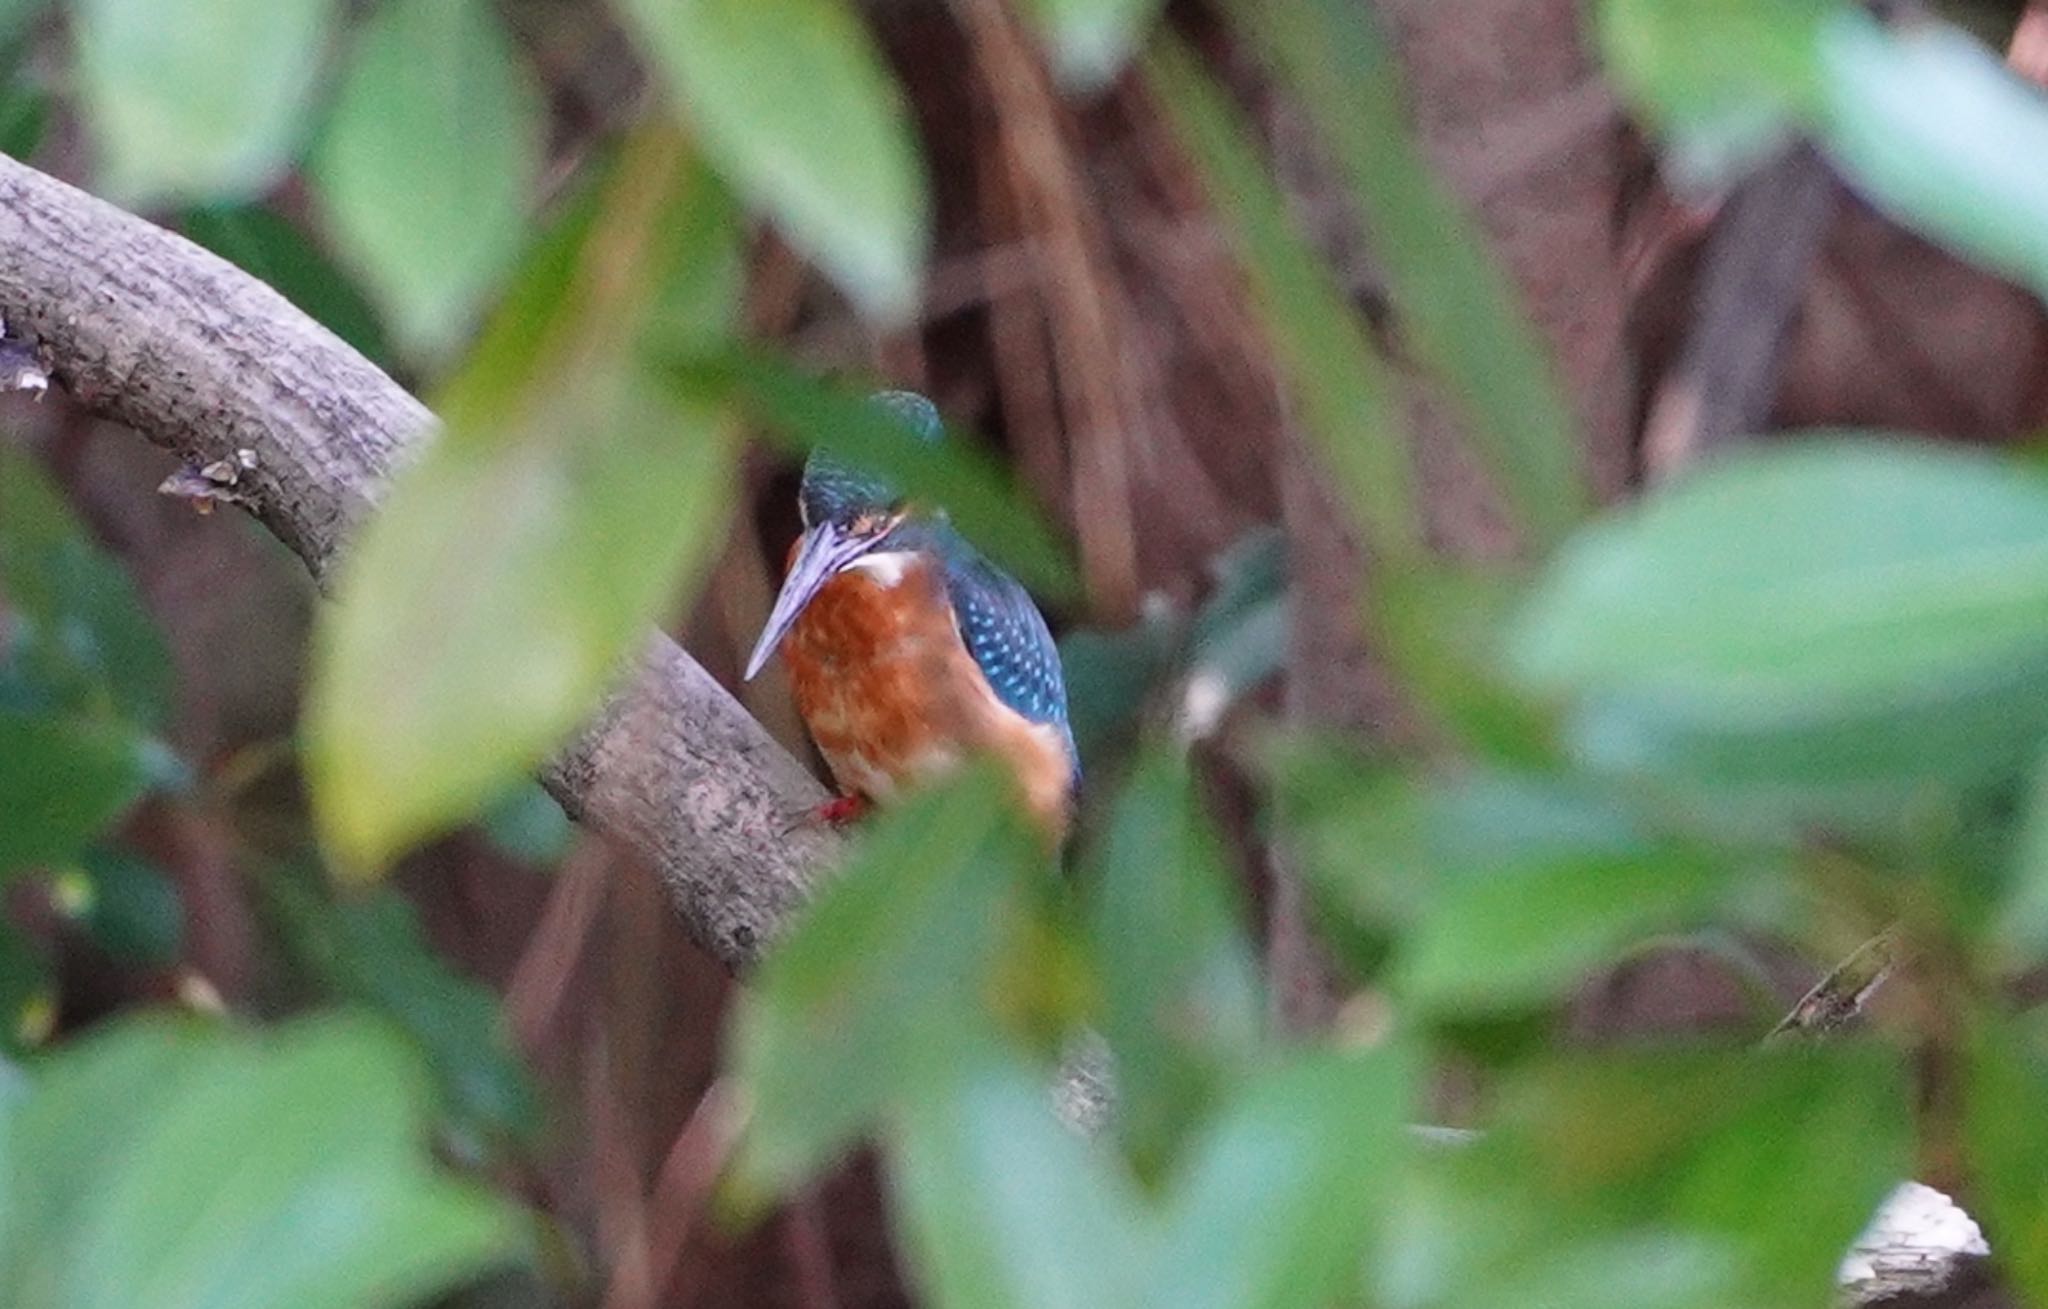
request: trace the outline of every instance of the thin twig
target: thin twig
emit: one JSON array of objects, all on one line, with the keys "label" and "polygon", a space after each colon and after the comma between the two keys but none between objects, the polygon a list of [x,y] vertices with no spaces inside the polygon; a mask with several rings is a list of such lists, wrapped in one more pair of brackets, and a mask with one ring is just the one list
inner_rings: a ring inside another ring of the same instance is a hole
[{"label": "thin twig", "polygon": [[[644,1267],[635,1271],[656,1296],[672,1282],[690,1234],[699,1220],[713,1185],[730,1153],[740,1125],[738,1104],[729,1085],[722,1081],[714,1082],[701,1098],[672,1145],[661,1168],[648,1209]],[[615,1276],[603,1303],[605,1309],[629,1309],[636,1284]]]},{"label": "thin twig", "polygon": [[[1307,891],[1287,850],[1268,844],[1266,863],[1271,876],[1266,928],[1269,1017],[1276,1032],[1297,1033],[1325,1027],[1333,1015],[1332,973],[1309,928]],[[1291,608],[1285,712],[1297,729],[1314,730],[1322,726],[1331,669],[1315,666],[1314,644],[1303,637],[1307,627],[1331,624],[1331,614],[1305,614],[1310,605],[1298,599]],[[1313,192],[1317,176],[1309,127],[1297,111],[1283,102],[1275,102],[1266,113],[1266,131],[1277,169],[1291,199]],[[1289,572],[1321,563],[1302,546],[1307,534],[1302,518],[1307,502],[1298,494],[1282,498],[1290,536]],[[1304,448],[1290,392],[1276,373],[1271,380],[1280,428],[1296,448]],[[1344,618],[1332,631],[1339,639],[1354,643],[1354,619]]]},{"label": "thin twig", "polygon": [[616,1083],[611,1047],[603,1031],[603,1020],[593,1014],[590,1037],[585,1046],[585,1097],[592,1143],[593,1188],[597,1202],[597,1244],[612,1269],[604,1309],[654,1309],[658,1295],[647,1202],[640,1183],[640,1146],[625,1099]]},{"label": "thin twig", "polygon": [[533,1052],[543,1048],[580,962],[603,902],[612,861],[609,849],[601,839],[587,836],[576,845],[557,873],[542,912],[505,988],[503,1006],[506,1022],[520,1048]]},{"label": "thin twig", "polygon": [[807,1190],[792,1199],[783,1217],[784,1244],[794,1271],[798,1302],[802,1309],[839,1309],[840,1303],[826,1221],[828,1216],[816,1190]]},{"label": "thin twig", "polygon": [[1830,168],[1813,148],[1801,143],[1741,186],[1721,209],[1708,243],[1692,327],[1676,370],[1659,386],[1643,440],[1644,468],[1651,480],[1662,480],[1717,447],[1762,428],[1776,399],[1785,343],[1810,284],[1813,267],[1836,213],[1842,191]]},{"label": "thin twig", "polygon": [[1863,1014],[1871,998],[1893,974],[1897,965],[1898,939],[1896,925],[1862,944],[1809,990],[1763,1040],[1766,1045],[1792,1035],[1823,1039],[1836,1035]]},{"label": "thin twig", "polygon": [[2031,0],[2018,22],[2008,48],[2007,63],[2016,73],[2037,85],[2048,87],[2048,0]]},{"label": "thin twig", "polygon": [[1130,511],[1126,446],[1138,416],[1125,402],[1122,343],[1110,308],[1112,279],[1100,234],[1091,224],[1093,211],[1062,130],[1059,104],[1032,43],[1000,0],[953,0],[998,113],[1004,161],[1020,211],[1035,225],[1036,248],[1044,257],[1043,277],[1072,445],[1073,518],[1091,598],[1098,613],[1111,621],[1135,617],[1138,597],[1137,552]]},{"label": "thin twig", "polygon": [[978,209],[983,232],[1006,243],[984,250],[986,257],[1007,249],[1021,252],[1027,261],[1021,277],[1002,278],[995,260],[988,258],[980,286],[988,307],[988,340],[1007,443],[1029,483],[1041,487],[1071,488],[1069,453],[1061,440],[1057,393],[1044,308],[1035,278],[1042,261],[1029,239],[1018,239],[1024,227],[1007,169],[993,164],[1000,158],[1002,129],[996,110],[976,98],[977,137],[990,143],[976,167]]}]

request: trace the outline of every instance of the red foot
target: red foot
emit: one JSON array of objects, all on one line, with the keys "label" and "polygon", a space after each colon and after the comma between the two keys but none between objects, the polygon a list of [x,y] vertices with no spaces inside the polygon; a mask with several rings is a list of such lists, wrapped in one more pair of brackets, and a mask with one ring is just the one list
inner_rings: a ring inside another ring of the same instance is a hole
[{"label": "red foot", "polygon": [[842,829],[862,818],[871,806],[864,796],[841,794],[815,806],[804,809],[792,816],[784,834],[794,833],[806,827],[823,824],[836,829]]},{"label": "red foot", "polygon": [[838,795],[814,808],[810,815],[813,821],[824,823],[837,827],[844,827],[862,818],[870,807],[867,799],[859,795]]}]

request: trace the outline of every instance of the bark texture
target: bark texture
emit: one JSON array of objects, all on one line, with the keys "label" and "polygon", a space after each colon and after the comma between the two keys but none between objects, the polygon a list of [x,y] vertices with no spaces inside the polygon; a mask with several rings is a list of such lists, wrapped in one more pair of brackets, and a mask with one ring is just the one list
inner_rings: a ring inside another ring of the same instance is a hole
[{"label": "bark texture", "polygon": [[[436,429],[432,414],[396,382],[264,284],[190,242],[0,154],[0,309],[11,332],[36,340],[55,380],[91,410],[121,422],[199,469],[227,461],[239,465],[232,496],[303,560],[324,590],[354,527],[374,505],[389,474]],[[570,814],[647,862],[665,884],[690,934],[729,967],[744,968],[784,922],[838,842],[828,830],[794,821],[825,797],[821,786],[717,683],[669,638],[654,634],[629,676],[577,738],[548,763],[541,778]]]}]

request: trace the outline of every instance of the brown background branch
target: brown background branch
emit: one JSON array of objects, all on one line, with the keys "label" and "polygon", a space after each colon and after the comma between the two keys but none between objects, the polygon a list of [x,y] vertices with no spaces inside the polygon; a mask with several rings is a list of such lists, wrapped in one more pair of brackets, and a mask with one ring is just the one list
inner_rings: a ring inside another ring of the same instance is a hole
[{"label": "brown background branch", "polygon": [[1660,386],[1643,435],[1645,469],[1650,479],[1664,479],[1709,451],[1765,430],[1778,396],[1785,349],[1840,202],[1841,185],[1816,149],[1804,143],[1791,147],[1771,165],[1740,183],[1723,207],[1708,242],[1691,329],[1677,368]]},{"label": "brown background branch", "polygon": [[[301,558],[324,589],[353,527],[371,510],[389,473],[434,427],[429,410],[384,373],[261,282],[190,242],[0,154],[0,308],[11,331],[40,342],[54,378],[80,402],[202,468],[249,450],[255,462],[235,483],[239,502]],[[576,739],[548,763],[541,778],[570,814],[638,856],[661,878],[691,935],[731,968],[745,966],[786,919],[838,839],[827,830],[790,822],[825,796],[822,789],[708,673],[670,639],[656,634],[641,653],[636,670]]]}]

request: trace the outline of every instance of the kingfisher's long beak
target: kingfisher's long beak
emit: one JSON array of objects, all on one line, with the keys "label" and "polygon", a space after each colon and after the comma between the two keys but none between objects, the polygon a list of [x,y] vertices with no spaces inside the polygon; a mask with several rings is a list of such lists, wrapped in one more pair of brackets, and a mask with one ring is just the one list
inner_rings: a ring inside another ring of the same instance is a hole
[{"label": "kingfisher's long beak", "polygon": [[810,601],[830,578],[872,549],[878,539],[876,535],[851,533],[828,520],[809,529],[801,539],[787,575],[743,674],[746,680],[752,680],[775,651]]}]

